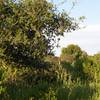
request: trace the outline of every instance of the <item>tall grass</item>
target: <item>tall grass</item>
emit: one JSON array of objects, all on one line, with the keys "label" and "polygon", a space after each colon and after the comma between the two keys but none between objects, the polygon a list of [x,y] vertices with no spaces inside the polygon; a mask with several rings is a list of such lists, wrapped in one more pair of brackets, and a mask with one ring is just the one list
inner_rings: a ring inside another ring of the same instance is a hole
[{"label": "tall grass", "polygon": [[[71,76],[72,77],[62,66],[57,66],[53,65],[52,67],[48,69],[44,69],[44,71],[39,71],[33,68],[22,68],[12,67],[4,63],[2,63],[0,69],[0,100],[100,100],[100,80],[99,78],[100,74],[99,72],[95,72],[94,77],[96,78],[92,81],[88,80],[83,81],[78,78],[75,80],[71,80]],[[41,78],[38,80],[36,79]],[[57,77],[57,81],[56,79]],[[51,78],[52,77],[54,78]]]}]

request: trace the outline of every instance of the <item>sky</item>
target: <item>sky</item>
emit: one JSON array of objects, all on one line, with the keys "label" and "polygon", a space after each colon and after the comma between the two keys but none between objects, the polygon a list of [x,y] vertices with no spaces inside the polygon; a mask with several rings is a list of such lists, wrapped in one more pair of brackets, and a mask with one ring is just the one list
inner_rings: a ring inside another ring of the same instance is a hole
[{"label": "sky", "polygon": [[[65,35],[62,39],[61,37],[60,44],[60,48],[56,48],[55,51],[55,55],[58,56],[61,54],[61,48],[66,47],[70,44],[76,44],[81,47],[81,49],[85,51],[90,55],[96,54],[96,53],[100,52],[100,11],[99,13],[100,7],[100,0],[77,0],[77,2],[75,6],[71,11],[70,16],[77,18],[79,18],[81,16],[85,16],[86,18],[83,23],[79,24],[84,26],[86,27],[79,30],[69,33],[65,33]],[[59,9],[59,10],[64,9],[68,12],[69,11],[70,11],[72,4],[72,0],[65,0],[66,3],[65,3],[61,5],[58,3],[62,1],[60,0],[53,0],[54,3],[58,5]]]}]

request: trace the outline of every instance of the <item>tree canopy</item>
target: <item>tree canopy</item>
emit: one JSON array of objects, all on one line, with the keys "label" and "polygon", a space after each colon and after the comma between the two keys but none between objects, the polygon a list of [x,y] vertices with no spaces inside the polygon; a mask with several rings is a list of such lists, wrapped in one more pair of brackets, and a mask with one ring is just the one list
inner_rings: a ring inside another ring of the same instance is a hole
[{"label": "tree canopy", "polygon": [[76,57],[78,57],[82,55],[82,51],[80,47],[78,45],[70,44],[71,45],[67,45],[69,46],[65,48],[62,48],[62,51],[61,56],[66,55],[72,55]]},{"label": "tree canopy", "polygon": [[14,0],[1,0],[0,3],[0,49],[2,53],[0,55],[4,58],[8,58],[5,60],[11,60],[14,62],[16,62],[17,61],[21,63],[25,62],[29,62],[28,64],[33,60],[41,59],[48,54],[49,54],[53,51],[52,50],[59,40],[58,36],[63,36],[65,31],[68,32],[74,30],[78,27],[78,25],[75,21],[74,18],[69,17],[69,16],[67,13],[63,12],[59,12],[54,6],[54,5],[46,0],[19,0],[19,2],[14,2]]}]

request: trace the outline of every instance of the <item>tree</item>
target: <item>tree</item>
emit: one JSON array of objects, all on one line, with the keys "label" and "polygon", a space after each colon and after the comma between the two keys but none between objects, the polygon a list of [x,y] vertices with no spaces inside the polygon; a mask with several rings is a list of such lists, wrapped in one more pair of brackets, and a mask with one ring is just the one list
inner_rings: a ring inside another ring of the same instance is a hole
[{"label": "tree", "polygon": [[[72,73],[74,78],[78,77],[82,78],[83,80],[85,77],[83,65],[85,63],[88,61],[88,56],[86,52],[82,51],[80,47],[78,45],[70,44],[72,45],[68,45],[68,47],[62,49],[61,58],[61,60],[62,58],[64,62],[65,60],[65,64],[70,63],[70,67],[72,67]],[[75,76],[76,74],[76,77]]]},{"label": "tree", "polygon": [[81,56],[82,52],[81,48],[77,45],[71,44],[70,45],[69,44],[67,48],[63,48],[62,51],[61,56],[66,55],[72,55],[76,58],[79,58],[77,57]]},{"label": "tree", "polygon": [[55,45],[55,42],[57,42],[59,36],[63,36],[65,31],[69,32],[78,28],[78,24],[75,22],[74,18],[69,17],[65,12],[59,13],[52,3],[50,3],[46,0],[19,0],[19,2],[14,2],[14,0],[1,0],[0,3],[0,49],[2,53],[1,52],[0,56],[10,62],[14,62],[27,65],[32,64],[32,62],[40,61],[42,59],[47,55],[50,54]]}]

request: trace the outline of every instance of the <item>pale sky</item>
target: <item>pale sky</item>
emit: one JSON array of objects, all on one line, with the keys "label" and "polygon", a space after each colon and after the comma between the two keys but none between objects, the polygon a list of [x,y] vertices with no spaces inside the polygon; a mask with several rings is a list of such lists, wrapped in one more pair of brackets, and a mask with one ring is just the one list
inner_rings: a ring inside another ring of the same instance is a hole
[{"label": "pale sky", "polygon": [[[87,27],[85,28],[81,28],[83,29],[70,33],[65,33],[65,34],[64,38],[61,38],[60,45],[61,47],[56,49],[55,55],[58,56],[59,56],[61,52],[61,48],[64,47],[68,46],[70,44],[76,44],[80,46],[82,50],[86,51],[89,54],[94,54],[100,52],[100,11],[99,13],[100,7],[100,0],[77,0],[77,3],[73,10],[72,10],[70,15],[73,17],[79,18],[77,17],[81,16],[85,16],[86,18],[86,20],[81,24]],[[71,6],[71,2],[68,3],[67,1],[67,3],[63,4],[62,9],[68,10],[71,8],[70,4]],[[54,0],[55,3],[58,3],[59,0]],[[61,10],[60,6],[59,9]]]}]

